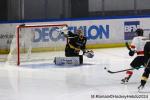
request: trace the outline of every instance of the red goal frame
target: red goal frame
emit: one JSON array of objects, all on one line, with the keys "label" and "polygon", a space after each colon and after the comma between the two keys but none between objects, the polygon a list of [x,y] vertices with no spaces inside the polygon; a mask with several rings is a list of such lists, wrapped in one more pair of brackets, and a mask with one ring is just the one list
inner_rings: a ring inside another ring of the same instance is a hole
[{"label": "red goal frame", "polygon": [[17,28],[16,35],[16,40],[17,38],[16,42],[17,41],[16,45],[17,49],[17,64],[19,67],[20,63],[20,44],[19,46],[20,39],[19,38],[20,34],[18,33],[20,33],[20,29],[23,28],[27,28],[40,27],[45,27],[58,26],[65,26],[68,24],[54,24],[40,25],[25,25],[21,24],[23,25],[19,25],[15,28]]}]

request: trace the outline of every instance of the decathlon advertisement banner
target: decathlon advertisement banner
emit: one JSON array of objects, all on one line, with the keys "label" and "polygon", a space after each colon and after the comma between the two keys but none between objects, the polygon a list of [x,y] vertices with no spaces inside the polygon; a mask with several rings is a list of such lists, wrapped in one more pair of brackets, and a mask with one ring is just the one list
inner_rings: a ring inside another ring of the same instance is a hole
[{"label": "decathlon advertisement banner", "polygon": [[[66,24],[69,26],[69,30],[73,32],[74,32],[78,29],[82,29],[84,32],[84,34],[87,38],[87,45],[90,47],[94,47],[92,46],[99,47],[106,45],[111,46],[111,44],[113,44],[117,46],[117,44],[124,44],[125,41],[130,41],[135,35],[135,30],[138,28],[143,28],[144,30],[144,34],[145,36],[149,36],[150,30],[150,17],[142,18],[143,17],[139,18],[122,18],[116,19],[118,18],[112,19],[91,19],[77,20],[57,21],[37,22],[33,22],[27,23],[26,21],[27,26],[28,24],[30,25],[57,24]],[[33,48],[48,47],[52,47],[57,46],[53,44],[56,43],[60,44],[65,47],[66,41],[66,40],[63,36],[59,35],[56,36],[55,34],[55,30],[52,28],[48,28],[46,27],[38,28],[39,27],[35,28],[35,34],[32,45]],[[1,44],[0,45],[0,49],[9,49],[11,42],[12,38],[14,38],[16,31],[16,26],[20,24],[21,23],[14,23],[8,24],[10,23],[4,24],[0,24],[0,40]]]}]

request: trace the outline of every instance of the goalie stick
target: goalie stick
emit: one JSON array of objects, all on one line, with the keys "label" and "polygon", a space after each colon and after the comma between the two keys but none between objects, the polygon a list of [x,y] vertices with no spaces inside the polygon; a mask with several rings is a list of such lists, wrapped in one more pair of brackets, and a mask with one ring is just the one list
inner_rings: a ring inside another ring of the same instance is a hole
[{"label": "goalie stick", "polygon": [[[130,70],[133,70],[137,68],[131,68],[120,70],[116,71],[112,71],[108,69],[106,67],[104,68],[108,73],[115,74],[113,73],[118,73]],[[143,68],[145,66],[140,66],[140,68]]]}]

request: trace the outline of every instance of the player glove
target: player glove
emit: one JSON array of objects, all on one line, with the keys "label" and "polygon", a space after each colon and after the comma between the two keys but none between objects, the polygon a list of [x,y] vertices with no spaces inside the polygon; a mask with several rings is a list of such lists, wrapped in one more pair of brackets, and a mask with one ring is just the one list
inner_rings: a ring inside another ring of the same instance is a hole
[{"label": "player glove", "polygon": [[135,52],[131,50],[129,52],[129,56],[134,56],[134,54]]},{"label": "player glove", "polygon": [[138,70],[142,67],[136,67],[134,69]]},{"label": "player glove", "polygon": [[131,67],[137,70],[141,69],[139,68],[144,68],[143,64],[142,66],[135,67]]}]

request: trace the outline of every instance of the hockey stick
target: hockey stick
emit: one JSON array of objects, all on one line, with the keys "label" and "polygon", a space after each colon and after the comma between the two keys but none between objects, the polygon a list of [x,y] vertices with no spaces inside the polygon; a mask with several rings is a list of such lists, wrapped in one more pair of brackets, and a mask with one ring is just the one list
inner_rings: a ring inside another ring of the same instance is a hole
[{"label": "hockey stick", "polygon": [[129,42],[125,42],[125,44],[128,50],[131,51],[131,49],[128,43]]},{"label": "hockey stick", "polygon": [[131,56],[135,56],[133,55],[137,52],[136,51],[131,49],[128,43],[129,42],[125,42],[126,47],[129,51],[129,55]]},{"label": "hockey stick", "polygon": [[116,71],[112,71],[106,68],[106,67],[104,68],[108,73],[115,74],[113,73],[118,73],[130,70],[134,70],[134,68],[131,68],[122,70]]},{"label": "hockey stick", "polygon": [[[104,68],[108,73],[112,73],[111,74],[123,72],[136,69],[137,68],[130,68],[122,70],[116,71],[112,71],[108,69],[106,67]],[[145,66],[140,66],[140,68],[143,68]]]}]

